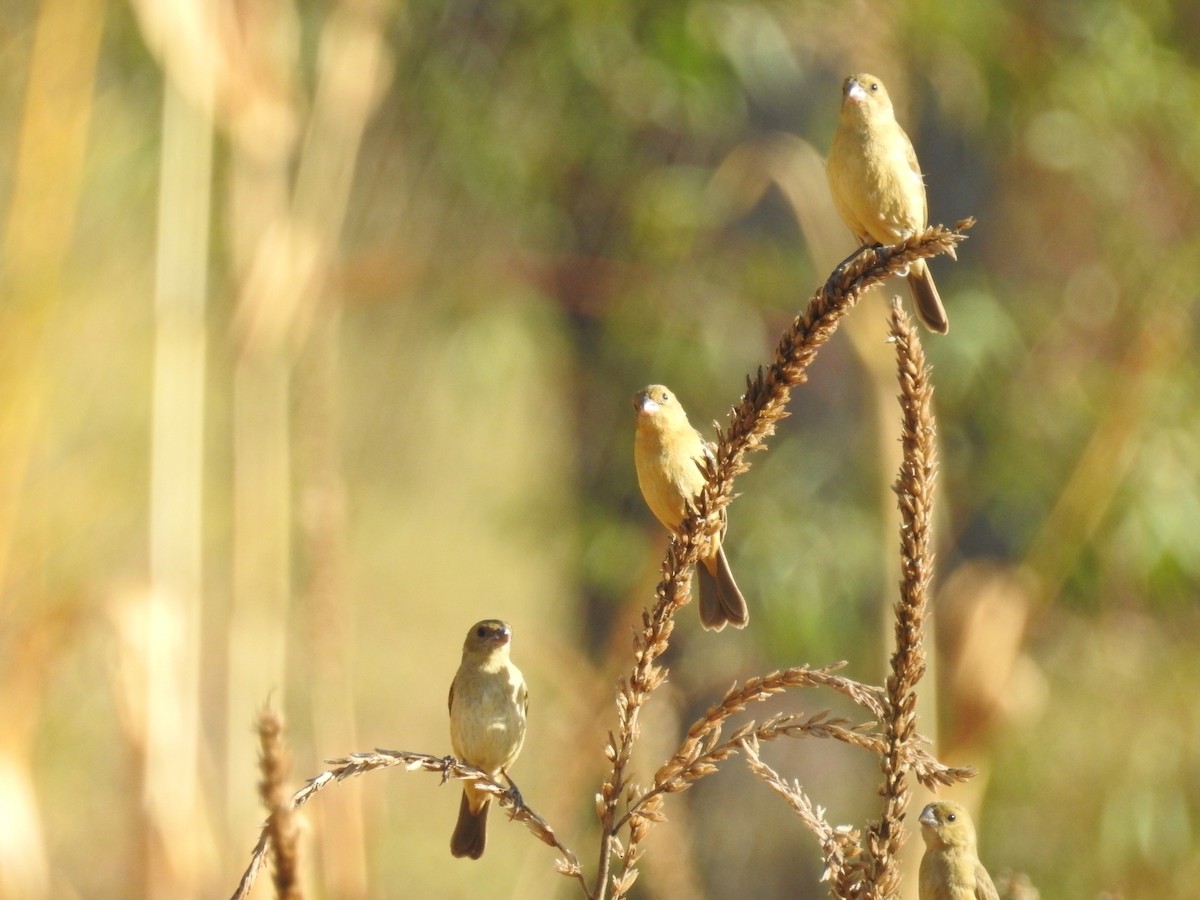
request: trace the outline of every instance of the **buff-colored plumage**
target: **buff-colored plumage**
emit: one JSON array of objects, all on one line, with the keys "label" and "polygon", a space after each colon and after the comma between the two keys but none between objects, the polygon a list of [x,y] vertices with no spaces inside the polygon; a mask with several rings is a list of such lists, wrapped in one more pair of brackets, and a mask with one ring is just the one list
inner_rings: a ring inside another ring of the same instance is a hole
[{"label": "buff-colored plumage", "polygon": [[[911,141],[896,120],[892,104],[883,83],[874,75],[858,74],[845,79],[840,115],[827,160],[827,174],[834,204],[840,216],[861,244],[894,244],[927,227],[927,205],[925,185]],[[948,329],[948,319],[925,260],[911,262],[906,277],[920,318],[933,331],[944,334]]]},{"label": "buff-colored plumage", "polygon": [[[712,453],[712,449],[689,423],[686,413],[672,392],[660,385],[652,385],[635,395],[634,403],[637,413],[635,439],[635,462],[639,485],[647,505],[662,524],[672,531],[677,528],[704,485],[704,477],[698,463]],[[748,608],[734,579],[722,547],[724,527],[714,538],[710,555],[701,560],[704,570],[711,578],[699,591],[698,607],[702,624],[707,629],[720,631],[727,623],[741,629],[748,623]]]},{"label": "buff-colored plumage", "polygon": [[922,834],[926,847],[919,869],[919,900],[998,900],[998,893],[990,877],[978,858],[975,829],[965,807],[953,801],[937,801],[926,805],[919,818]]},{"label": "buff-colored plumage", "polygon": [[[471,627],[465,640],[461,664],[452,682],[449,698],[451,744],[458,760],[487,772],[495,781],[502,775],[511,784],[507,771],[521,751],[526,731],[527,692],[522,673],[510,660],[511,629],[506,623],[496,620],[484,620]],[[454,856],[477,859],[485,852],[486,824],[490,795],[465,781],[457,824],[451,840],[451,851]]]}]

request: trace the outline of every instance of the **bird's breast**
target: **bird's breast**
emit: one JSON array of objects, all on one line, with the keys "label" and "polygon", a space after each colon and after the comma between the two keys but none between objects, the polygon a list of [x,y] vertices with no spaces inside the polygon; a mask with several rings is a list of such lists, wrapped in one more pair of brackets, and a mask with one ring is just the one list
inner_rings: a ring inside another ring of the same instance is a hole
[{"label": "bird's breast", "polygon": [[525,735],[525,717],[524,680],[512,671],[506,670],[474,679],[463,685],[456,684],[451,715],[451,742],[456,756],[479,768],[494,774],[511,763],[520,751]]}]

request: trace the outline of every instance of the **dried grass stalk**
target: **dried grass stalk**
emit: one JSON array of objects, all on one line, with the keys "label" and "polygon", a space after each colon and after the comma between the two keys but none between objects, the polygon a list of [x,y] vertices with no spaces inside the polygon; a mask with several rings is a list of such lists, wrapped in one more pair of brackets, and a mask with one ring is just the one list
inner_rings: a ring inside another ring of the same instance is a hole
[{"label": "dried grass stalk", "polygon": [[902,572],[899,601],[894,605],[896,645],[891,658],[891,671],[883,690],[859,685],[857,697],[843,683],[841,691],[883,719],[883,733],[866,733],[864,728],[845,729],[841,723],[826,723],[826,734],[878,754],[885,779],[879,793],[885,798],[882,819],[867,830],[865,851],[858,833],[848,828],[832,828],[796,783],[788,784],[758,758],[758,740],[782,732],[811,733],[812,723],[779,716],[741,742],[752,770],[787,801],[820,842],[826,865],[823,876],[835,897],[896,897],[900,882],[896,856],[905,841],[904,820],[909,797],[906,777],[911,773],[930,789],[964,780],[974,775],[973,769],[944,767],[919,745],[925,741],[916,731],[916,687],[926,668],[924,629],[932,564],[932,506],[937,467],[931,381],[918,335],[897,299],[892,303],[891,338],[896,345],[900,386],[902,463],[895,489],[900,505]]},{"label": "dried grass stalk", "polygon": [[785,799],[804,824],[818,836],[825,864],[821,880],[830,882],[835,896],[851,896],[861,888],[861,867],[854,865],[861,853],[861,841],[859,832],[849,826],[833,826],[826,820],[824,809],[813,804],[808,798],[798,781],[787,782],[768,765],[761,760],[758,740],[751,736],[742,743],[749,768],[773,790]]},{"label": "dried grass stalk", "polygon": [[916,739],[916,686],[926,669],[923,632],[933,560],[932,545],[933,489],[937,468],[931,380],[916,328],[895,297],[891,313],[891,338],[896,348],[900,389],[902,460],[895,488],[901,515],[901,578],[899,599],[895,606],[895,649],[891,658],[891,671],[886,683],[885,751],[881,754],[883,817],[868,830],[868,848],[871,868],[867,898],[895,897],[901,880],[895,856],[905,841],[904,819],[909,798],[906,775],[910,772],[904,749]]},{"label": "dried grass stalk", "polygon": [[[772,363],[747,382],[747,389],[739,404],[731,410],[727,428],[719,428],[715,456],[706,463],[706,484],[691,515],[683,520],[668,547],[652,609],[643,614],[643,627],[634,637],[634,665],[629,677],[619,682],[617,694],[618,730],[610,735],[604,751],[613,765],[596,800],[603,835],[596,878],[590,897],[602,897],[609,881],[620,799],[629,787],[626,771],[639,731],[639,715],[647,695],[663,683],[667,672],[655,662],[668,646],[675,611],[689,600],[689,571],[721,526],[722,512],[732,501],[734,479],[749,469],[745,454],[764,448],[778,421],[785,417],[791,388],[804,381],[813,359],[866,289],[904,270],[912,261],[945,253],[952,254],[974,220],[963,220],[954,230],[937,225],[896,245],[863,249],[840,266],[811,298],[805,312],[796,318],[781,338]],[[613,889],[625,882],[622,875]]]},{"label": "dried grass stalk", "polygon": [[[513,794],[508,786],[496,782],[481,770],[460,762],[453,758],[400,750],[377,749],[372,752],[351,754],[345,757],[328,760],[330,768],[311,779],[290,798],[290,810],[297,810],[324,789],[347,779],[379,770],[400,766],[406,771],[427,771],[441,774],[443,782],[451,780],[470,780],[479,789],[493,795],[494,802],[510,812],[510,818],[523,823],[535,837],[558,850],[563,856],[555,862],[558,871],[583,883],[581,868],[576,854],[561,843],[548,823]],[[263,827],[247,868],[231,900],[243,900],[247,897],[267,852],[273,846],[273,836],[268,821]]]},{"label": "dried grass stalk", "polygon": [[281,900],[302,900],[303,895],[298,878],[297,828],[293,807],[288,797],[287,786],[291,763],[284,739],[284,724],[281,714],[266,706],[259,714],[257,728],[260,744],[260,797],[269,814],[265,826],[272,852],[273,866],[272,874],[277,898]]}]

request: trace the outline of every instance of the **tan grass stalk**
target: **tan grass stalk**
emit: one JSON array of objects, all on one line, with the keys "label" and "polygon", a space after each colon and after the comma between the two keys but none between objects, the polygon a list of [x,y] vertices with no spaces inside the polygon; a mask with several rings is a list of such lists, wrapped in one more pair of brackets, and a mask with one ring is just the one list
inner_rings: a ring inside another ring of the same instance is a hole
[{"label": "tan grass stalk", "polygon": [[806,312],[796,318],[781,338],[771,365],[747,381],[747,390],[738,405],[731,410],[727,429],[720,431],[710,489],[705,493],[711,507],[705,511],[716,527],[719,512],[731,502],[733,479],[748,468],[743,459],[747,453],[765,448],[765,439],[774,433],[775,424],[785,417],[791,388],[806,381],[808,369],[820,348],[829,340],[841,319],[857,302],[865,290],[904,270],[911,261],[944,253],[955,255],[957,244],[966,238],[963,232],[974,225],[974,219],[964,219],[953,229],[935,226],[894,246],[863,249],[838,268],[810,300]]},{"label": "tan grass stalk", "polygon": [[891,314],[891,338],[896,347],[900,393],[902,461],[895,488],[901,515],[901,572],[900,597],[895,606],[895,648],[886,685],[887,694],[885,720],[886,750],[882,755],[884,816],[868,830],[868,846],[872,869],[867,897],[893,897],[898,891],[900,875],[895,858],[905,839],[904,818],[909,798],[907,784],[908,766],[904,750],[916,737],[916,685],[925,672],[924,623],[933,561],[932,544],[933,489],[937,471],[934,418],[932,411],[932,385],[917,330],[895,297]]},{"label": "tan grass stalk", "polygon": [[297,842],[298,830],[294,815],[294,808],[287,794],[287,781],[290,774],[291,762],[284,738],[284,723],[281,715],[269,706],[260,711],[257,724],[260,746],[260,796],[269,816],[264,826],[269,836],[273,862],[273,879],[277,897],[281,900],[302,900],[303,893],[299,883]]},{"label": "tan grass stalk", "polygon": [[[577,879],[586,888],[576,853],[561,843],[551,826],[529,806],[517,800],[508,786],[493,780],[483,771],[452,758],[400,750],[378,749],[368,753],[354,753],[345,757],[328,760],[330,768],[312,778],[292,796],[289,805],[291,810],[297,810],[326,788],[351,778],[379,770],[400,766],[406,771],[426,771],[440,774],[443,780],[470,780],[481,790],[494,795],[494,802],[509,812],[510,818],[524,824],[535,837],[559,851],[563,855],[556,862],[557,871]],[[263,825],[249,864],[232,896],[232,900],[242,900],[248,896],[267,853],[273,846],[273,836],[268,822]]]},{"label": "tan grass stalk", "polygon": [[[919,746],[924,740],[916,731],[916,685],[925,672],[924,627],[932,565],[932,497],[937,468],[931,382],[917,333],[897,299],[892,306],[891,338],[896,346],[900,386],[902,462],[896,488],[901,514],[902,577],[899,600],[894,606],[896,643],[889,676],[880,699],[877,688],[861,686],[862,698],[851,697],[881,717],[884,725],[882,733],[865,733],[862,728],[844,729],[839,721],[825,724],[841,728],[843,733],[830,735],[878,754],[885,779],[880,791],[884,799],[883,817],[868,830],[866,852],[856,831],[831,828],[797,784],[787,783],[758,759],[757,748],[767,729],[759,729],[741,742],[752,770],[789,802],[806,826],[818,836],[826,862],[823,880],[829,880],[832,893],[840,897],[896,897],[900,882],[896,856],[906,837],[903,826],[908,799],[907,776],[911,773],[930,789],[971,778],[973,769],[945,767]],[[810,731],[815,720],[795,722],[783,715],[766,724],[780,731]]]},{"label": "tan grass stalk", "polygon": [[[643,614],[643,627],[634,637],[634,665],[630,676],[619,683],[617,693],[618,731],[610,735],[604,751],[613,765],[596,800],[602,833],[599,864],[590,897],[605,897],[613,852],[619,848],[615,840],[618,804],[629,786],[626,771],[639,730],[639,714],[648,694],[663,683],[667,672],[654,662],[667,648],[676,610],[689,601],[689,573],[710,538],[721,526],[721,512],[732,502],[734,479],[749,469],[745,454],[763,449],[777,422],[784,418],[792,387],[803,382],[813,359],[866,289],[905,269],[911,261],[944,253],[952,254],[974,220],[964,220],[953,230],[938,225],[893,246],[864,249],[838,267],[780,339],[773,362],[747,382],[747,389],[739,404],[731,410],[727,427],[718,429],[717,449],[706,467],[707,484],[698,499],[695,514],[682,521],[667,550],[653,608]],[[627,870],[614,885],[614,896],[621,896],[635,878]]]},{"label": "tan grass stalk", "polygon": [[751,736],[742,742],[749,768],[773,790],[785,799],[805,825],[818,836],[825,865],[821,880],[830,882],[835,894],[848,897],[858,890],[861,884],[860,867],[851,864],[861,855],[861,838],[859,832],[849,826],[831,826],[825,816],[824,809],[813,804],[808,798],[798,781],[787,782],[759,757],[759,740]]},{"label": "tan grass stalk", "polygon": [[[639,815],[645,815],[643,806],[660,794],[683,792],[698,780],[716,770],[716,764],[731,755],[746,736],[759,733],[761,728],[753,721],[743,724],[724,742],[720,741],[724,724],[732,715],[743,711],[750,702],[762,702],[790,688],[827,686],[847,695],[874,712],[883,712],[878,690],[833,674],[844,662],[820,669],[797,667],[748,680],[744,685],[731,688],[720,702],[710,707],[702,717],[693,723],[677,751],[656,773],[649,791],[632,793],[627,812],[614,824],[617,829]],[[817,713],[802,727],[796,719],[794,737],[802,730],[834,738],[836,728],[823,734],[820,725],[828,713]],[[782,717],[771,717],[762,738],[769,740],[788,733],[776,727]],[[833,720],[826,724],[838,726],[845,720]],[[865,730],[874,723],[866,723],[857,730]]]},{"label": "tan grass stalk", "polygon": [[[776,714],[759,724],[752,720],[739,726],[727,739],[721,740],[724,725],[733,714],[744,711],[749,702],[761,702],[794,687],[827,687],[839,692],[882,719],[886,709],[883,690],[834,674],[843,662],[819,669],[799,667],[748,680],[742,687],[735,686],[692,725],[676,753],[656,772],[651,787],[644,791],[632,784],[627,794],[627,812],[615,822],[614,831],[630,824],[630,843],[619,854],[624,865],[622,871],[613,878],[614,896],[619,896],[632,883],[631,868],[637,857],[637,847],[650,823],[663,821],[661,795],[684,792],[702,778],[716,772],[719,764],[750,743],[786,738],[812,737],[838,740],[883,757],[894,749],[887,732],[872,731],[875,721],[852,725],[845,718],[830,718],[827,710],[806,716],[789,713]],[[971,776],[972,770],[945,767],[919,746],[920,736],[914,733],[910,740],[894,748],[903,768],[914,772],[920,780],[930,786],[951,784]]]}]

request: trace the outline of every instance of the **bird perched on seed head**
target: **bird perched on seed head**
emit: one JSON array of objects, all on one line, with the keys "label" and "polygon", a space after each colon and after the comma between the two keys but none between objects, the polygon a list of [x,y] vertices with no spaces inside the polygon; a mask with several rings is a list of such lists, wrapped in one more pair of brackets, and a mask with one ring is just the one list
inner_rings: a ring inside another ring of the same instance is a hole
[{"label": "bird perched on seed head", "polygon": [[[845,79],[839,119],[827,160],[827,175],[835,208],[860,244],[894,244],[927,227],[927,203],[925,185],[912,144],[896,120],[893,107],[883,83],[874,75],[858,74]],[[906,278],[920,318],[933,332],[946,333],[949,321],[925,259],[911,262]]]},{"label": "bird perched on seed head", "polygon": [[[652,385],[634,395],[636,413],[635,462],[639,487],[649,508],[664,526],[674,531],[689,512],[706,481],[699,465],[714,452],[690,423],[684,410],[674,395],[662,385]],[[748,608],[734,579],[722,547],[726,524],[723,516],[721,532],[713,536],[709,555],[700,560],[709,583],[700,588],[698,603],[701,622],[706,629],[719,631],[728,623],[739,629],[748,623]]]},{"label": "bird perched on seed head", "polygon": [[[495,780],[502,776],[515,789],[506,769],[515,761],[522,747],[526,732],[527,690],[522,674],[510,660],[511,628],[500,620],[484,620],[471,627],[464,643],[462,661],[450,687],[449,700],[451,742],[456,757],[462,762],[482,770]],[[487,814],[491,795],[464,781],[457,824],[451,839],[451,853],[457,857],[480,858],[485,848]]]},{"label": "bird perched on seed head", "polygon": [[961,804],[951,801],[935,801],[925,806],[919,818],[926,849],[919,868],[919,900],[998,900],[998,891],[977,855],[975,829],[966,810]]}]

